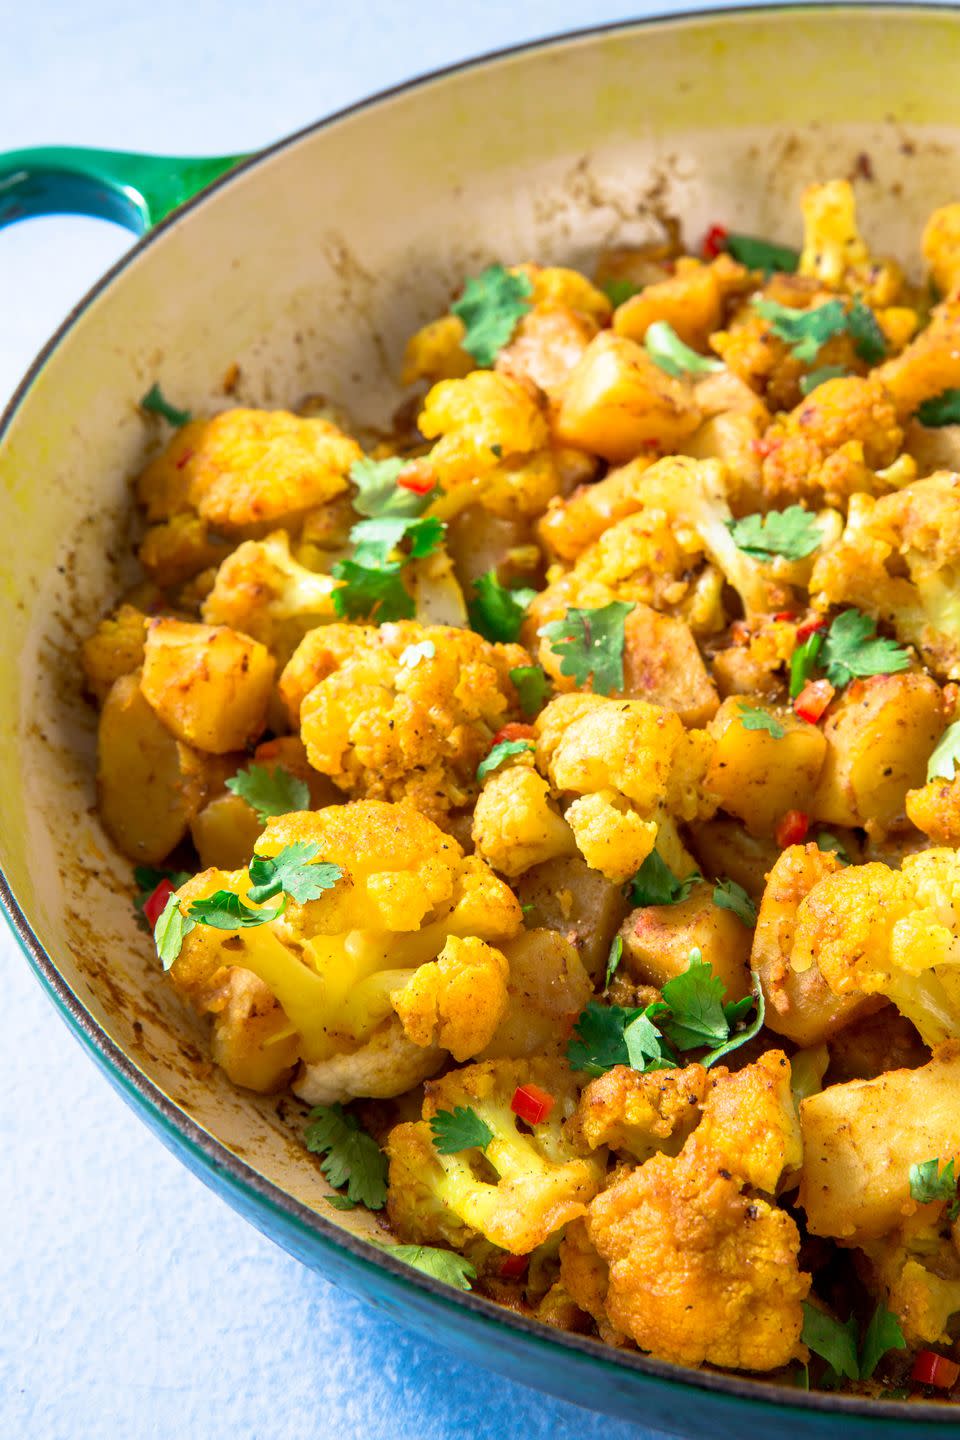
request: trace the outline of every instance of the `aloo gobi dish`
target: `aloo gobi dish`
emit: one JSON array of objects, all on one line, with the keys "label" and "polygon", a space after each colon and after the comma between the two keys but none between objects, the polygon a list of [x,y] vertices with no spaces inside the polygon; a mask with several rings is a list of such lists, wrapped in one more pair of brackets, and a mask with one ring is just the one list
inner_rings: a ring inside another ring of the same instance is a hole
[{"label": "aloo gobi dish", "polygon": [[601,253],[594,276],[536,263],[488,267],[408,342],[401,380],[411,388],[388,434],[360,434],[316,396],[289,411],[236,408],[192,418],[154,386],[142,402],[164,444],[137,480],[143,580],[84,644],[85,681],[100,707],[98,783],[102,825],[136,867],[137,905],[157,944],[157,978],[209,1021],[211,1057],[239,1087],[298,1096],[305,1165],[322,1165],[336,1210],[367,1206],[398,1258],[543,1322],[666,1359],[865,1395],[948,1399],[960,1375],[960,373],[960,203],[935,211],[922,229],[923,276],[872,254],[860,234],[851,184],[833,179],[803,192],[801,251],[713,227],[694,255],[670,226],[661,243]]}]

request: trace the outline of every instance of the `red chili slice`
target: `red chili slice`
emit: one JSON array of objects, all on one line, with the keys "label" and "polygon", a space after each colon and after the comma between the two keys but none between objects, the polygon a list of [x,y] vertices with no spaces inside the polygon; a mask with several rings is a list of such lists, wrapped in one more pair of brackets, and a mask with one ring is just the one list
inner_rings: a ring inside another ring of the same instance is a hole
[{"label": "red chili slice", "polygon": [[533,725],[520,722],[510,722],[502,728],[495,734],[491,743],[491,749],[504,742],[523,740],[535,740],[536,732]]},{"label": "red chili slice", "polygon": [[919,1352],[914,1362],[911,1372],[911,1378],[915,1381],[945,1390],[952,1389],[960,1376],[960,1364],[932,1350],[924,1349]]},{"label": "red chili slice", "polygon": [[798,718],[815,725],[822,717],[836,693],[833,685],[825,679],[807,682],[794,701],[794,710]]},{"label": "red chili slice", "polygon": [[430,466],[418,462],[414,462],[401,472],[397,479],[397,485],[420,496],[428,494],[434,488],[436,481],[435,474]]},{"label": "red chili slice", "polygon": [[555,1104],[555,1098],[536,1084],[530,1083],[516,1089],[511,1102],[511,1109],[519,1118],[532,1125],[540,1124],[547,1120]]},{"label": "red chili slice", "polygon": [[775,837],[777,845],[783,849],[795,844],[801,844],[805,839],[809,828],[810,820],[809,815],[798,810],[788,810],[782,817],[775,830]]},{"label": "red chili slice", "polygon": [[704,258],[712,260],[727,249],[728,232],[727,228],[716,223],[709,228],[703,240],[702,251]]},{"label": "red chili slice", "polygon": [[786,611],[777,612],[773,617],[775,621],[789,622],[796,619],[796,612],[785,610]]},{"label": "red chili slice", "polygon": [[826,626],[827,622],[825,616],[820,618],[802,623],[797,629],[796,637],[798,644],[806,640],[814,633],[821,630]]},{"label": "red chili slice", "polygon": [[165,908],[170,897],[175,891],[169,879],[165,877],[156,886],[143,905],[143,913],[152,930],[156,925],[157,921]]}]

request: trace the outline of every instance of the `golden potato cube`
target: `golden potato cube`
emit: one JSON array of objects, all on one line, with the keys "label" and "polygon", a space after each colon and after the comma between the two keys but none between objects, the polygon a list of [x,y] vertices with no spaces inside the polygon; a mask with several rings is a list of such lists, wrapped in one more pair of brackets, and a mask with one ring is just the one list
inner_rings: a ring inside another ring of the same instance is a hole
[{"label": "golden potato cube", "polygon": [[142,864],[161,862],[182,839],[191,818],[202,804],[205,791],[202,775],[202,759],[176,740],[161,722],[141,692],[139,673],[119,677],[110,689],[101,714],[98,735],[98,766],[97,779],[100,817],[106,831],[121,852]]},{"label": "golden potato cube", "polygon": [[521,904],[533,906],[526,916],[527,928],[545,927],[558,932],[574,946],[589,976],[595,983],[602,976],[612,940],[627,910],[622,888],[588,866],[581,856],[548,860],[526,871],[515,883],[515,892]]},{"label": "golden potato cube", "polygon": [[832,708],[823,728],[827,751],[812,803],[812,814],[828,824],[857,827],[873,820],[884,830],[904,825],[907,791],[925,784],[927,761],[946,724],[941,693],[936,681],[922,673],[904,672],[896,674],[873,676],[850,684]]},{"label": "golden potato cube", "polygon": [[643,700],[675,711],[687,727],[702,727],[714,716],[720,704],[716,688],[711,680],[689,625],[681,620],[659,613],[650,606],[638,603],[624,621],[624,696]]},{"label": "golden potato cube", "polygon": [[667,322],[684,343],[697,349],[705,349],[709,335],[721,326],[723,309],[723,295],[713,268],[695,260],[680,260],[675,275],[644,287],[639,293],[629,297],[617,309],[613,318],[613,329],[618,334],[639,342],[643,340],[651,324],[658,322]]},{"label": "golden potato cube", "polygon": [[241,797],[227,792],[210,801],[190,821],[191,835],[199,856],[201,867],[233,870],[245,868],[249,862],[263,826],[253,809]]},{"label": "golden potato cube", "polygon": [[704,961],[712,965],[714,973],[722,980],[729,1000],[741,999],[750,992],[748,963],[752,932],[731,911],[714,905],[712,883],[697,883],[686,899],[676,904],[641,907],[631,913],[621,927],[624,967],[635,980],[659,988],[688,969],[691,950],[698,947]]},{"label": "golden potato cube", "polygon": [[958,1096],[960,1092],[960,1043],[949,1042],[922,1068],[886,1072],[875,1079],[833,1085],[801,1102],[804,1153],[799,1200],[806,1212],[810,1233],[859,1243],[885,1235],[917,1209],[909,1188],[910,1165],[937,1157],[943,1166],[950,1158],[960,1162],[960,1130],[958,1126]]},{"label": "golden potato cube", "polygon": [[669,453],[698,426],[701,418],[689,386],[660,369],[641,346],[626,338],[605,330],[593,339],[569,376],[557,417],[556,432],[560,442],[595,453],[613,462],[625,462],[652,445]]},{"label": "golden potato cube", "polygon": [[[743,821],[754,835],[770,835],[787,810],[807,810],[826,754],[826,741],[819,729],[788,713],[774,715],[762,701],[743,696],[732,696],[725,700],[707,729],[717,743],[704,782],[705,788],[718,797],[722,808]],[[777,738],[767,730],[747,728],[747,711],[764,708],[785,732]]]},{"label": "golden potato cube", "polygon": [[758,903],[762,897],[767,875],[780,852],[772,838],[754,836],[748,833],[739,821],[721,816],[691,827],[691,847],[704,873],[731,879],[741,886]]},{"label": "golden potato cube", "polygon": [[264,645],[226,627],[216,627],[165,618],[152,621],[147,634],[142,682],[143,694],[167,729],[176,737],[202,750],[217,754],[242,749],[264,730],[276,663]]}]

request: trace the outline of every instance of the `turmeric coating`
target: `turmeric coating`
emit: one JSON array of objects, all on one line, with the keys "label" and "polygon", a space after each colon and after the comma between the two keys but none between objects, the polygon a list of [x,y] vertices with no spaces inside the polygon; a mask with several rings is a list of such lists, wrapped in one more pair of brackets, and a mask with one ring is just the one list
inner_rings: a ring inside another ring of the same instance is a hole
[{"label": "turmeric coating", "polygon": [[[600,254],[593,274],[527,261],[474,274],[407,342],[400,377],[412,396],[366,454],[346,417],[236,407],[184,422],[138,475],[143,583],[119,599],[81,647],[86,692],[99,709],[96,794],[105,835],[138,868],[139,904],[170,987],[209,1024],[211,1058],[238,1087],[263,1094],[288,1090],[315,1109],[305,1137],[334,1185],[380,1214],[389,1241],[431,1257],[432,1270],[544,1323],[668,1361],[877,1396],[886,1388],[926,1394],[910,1373],[919,1351],[960,1358],[960,444],[960,202],[944,204],[925,221],[922,276],[871,250],[847,179],[806,186],[792,249],[714,227],[699,255],[678,239]],[[823,1336],[857,1331],[857,1359],[835,1375]]]}]

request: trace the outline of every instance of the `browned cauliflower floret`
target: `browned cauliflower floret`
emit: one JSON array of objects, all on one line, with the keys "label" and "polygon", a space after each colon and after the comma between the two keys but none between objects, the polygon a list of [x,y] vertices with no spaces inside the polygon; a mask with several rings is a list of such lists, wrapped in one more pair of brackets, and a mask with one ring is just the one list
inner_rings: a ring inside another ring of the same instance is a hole
[{"label": "browned cauliflower floret", "polygon": [[192,512],[174,514],[169,520],[148,527],[137,553],[141,565],[148,576],[159,586],[171,588],[183,585],[204,571],[217,566],[229,554],[231,542],[211,529],[204,519]]},{"label": "browned cauliflower floret", "polygon": [[891,625],[901,641],[916,645],[926,663],[939,675],[957,679],[960,675],[960,476],[942,472],[905,486],[901,491],[876,499],[865,495],[854,497],[841,541],[818,559],[809,584],[817,605],[853,604],[868,614]]},{"label": "browned cauliflower floret", "polygon": [[626,1153],[641,1163],[657,1153],[676,1155],[700,1119],[711,1077],[701,1065],[691,1064],[684,1068],[644,1073],[626,1066],[616,1066],[588,1084],[581,1095],[575,1122],[580,1135],[591,1150],[603,1146]]},{"label": "browned cauliflower floret", "polygon": [[141,690],[161,721],[176,738],[203,751],[220,754],[241,749],[259,737],[266,725],[267,711],[273,688],[275,662],[263,645],[228,627],[194,624],[171,618],[151,620],[146,633]]},{"label": "browned cauliflower floret", "polygon": [[560,1247],[561,1282],[579,1307],[594,1320],[601,1339],[608,1344],[620,1347],[629,1343],[627,1336],[610,1323],[606,1311],[606,1300],[609,1283],[609,1267],[589,1242],[585,1220],[577,1219],[567,1225]]},{"label": "browned cauliflower floret", "polygon": [[297,562],[291,555],[288,534],[281,529],[262,540],[243,542],[219,567],[213,587],[202,605],[202,618],[209,624],[228,625],[251,636],[286,660],[308,631],[335,618],[332,594],[338,583],[329,575],[315,573]]},{"label": "browned cauliflower floret", "polygon": [[848,179],[835,179],[825,183],[808,185],[800,196],[804,222],[804,244],[799,265],[799,274],[813,278],[826,287],[861,295],[869,304],[886,306],[897,302],[904,278],[898,264],[890,260],[877,261],[873,258],[858,229],[854,191]]},{"label": "browned cauliflower floret", "polygon": [[590,1204],[586,1226],[589,1240],[610,1268],[605,1307],[609,1321],[654,1355],[679,1363],[762,1370],[779,1368],[797,1355],[809,1278],[798,1269],[799,1234],[791,1217],[745,1189],[774,1190],[783,1168],[800,1164],[799,1130],[789,1088],[790,1066],[781,1052],[769,1052],[755,1065],[713,1081],[701,1121],[676,1157],[658,1153],[602,1193]]},{"label": "browned cauliflower floret", "polygon": [[934,845],[960,848],[960,779],[949,780],[941,777],[932,780],[921,787],[908,792],[906,798],[906,814],[913,825],[929,837]]},{"label": "browned cauliflower floret", "polygon": [[[316,846],[315,862],[338,865],[342,877],[316,900],[290,904],[279,918],[232,933],[200,924],[188,933],[169,973],[174,986],[204,1012],[214,1007],[225,976],[234,966],[257,975],[283,1009],[304,1068],[295,1088],[311,1100],[343,1100],[358,1095],[388,1096],[402,1093],[439,1067],[447,1043],[468,1056],[488,1043],[507,1007],[507,961],[495,947],[518,932],[523,918],[511,891],[476,858],[465,859],[457,843],[413,809],[368,801],[272,818],[257,844],[257,854],[269,857],[296,843]],[[183,905],[225,888],[244,897],[251,886],[248,873],[208,870],[190,880],[178,893]]]},{"label": "browned cauliflower floret", "polygon": [[[426,813],[436,817],[472,802],[478,791],[477,768],[504,723],[518,716],[516,695],[508,671],[530,662],[521,647],[491,643],[471,631],[405,621],[374,626],[330,625],[308,636],[284,672],[280,687],[295,719],[297,715],[310,763],[349,795],[412,800]],[[312,687],[304,691],[305,677],[313,680]]]},{"label": "browned cauliflower floret", "polygon": [[551,798],[549,785],[537,771],[524,764],[514,764],[496,772],[486,780],[475,805],[472,827],[472,837],[478,853],[493,867],[509,877],[516,877],[535,865],[553,858],[576,854],[574,835]]},{"label": "browned cauliflower floret", "polygon": [[660,830],[668,831],[672,819],[686,821],[711,815],[716,805],[702,787],[713,744],[704,731],[686,731],[676,714],[641,701],[616,701],[585,693],[556,697],[537,718],[537,763],[557,791],[573,797],[564,814],[586,863],[616,882],[632,876],[653,848]]},{"label": "browned cauliflower floret", "polygon": [[102,705],[114,682],[122,676],[135,672],[142,666],[148,617],[134,606],[123,603],[116,612],[101,621],[94,632],[82,643],[81,660],[87,687]]},{"label": "browned cauliflower floret", "polygon": [[[901,1226],[880,1239],[864,1242],[862,1249],[868,1263],[867,1283],[874,1294],[897,1318],[908,1346],[952,1344],[952,1323],[960,1311],[960,1245],[952,1239],[948,1224],[931,1222],[924,1207],[914,1216],[908,1217]],[[959,1146],[953,1163],[960,1163]]]},{"label": "browned cauliflower floret", "polygon": [[923,402],[938,395],[944,390],[960,386],[960,295],[954,293],[933,309],[930,322],[902,352],[877,367],[873,374],[892,398],[901,421],[912,415]]},{"label": "browned cauliflower floret", "polygon": [[954,202],[935,209],[927,219],[922,238],[922,251],[934,284],[941,295],[949,295],[960,283],[960,203]]},{"label": "browned cauliflower floret", "polygon": [[[559,1060],[491,1060],[453,1071],[427,1085],[422,1121],[398,1125],[390,1132],[387,1147],[390,1163],[387,1209],[392,1227],[401,1239],[414,1243],[444,1242],[460,1247],[478,1235],[515,1254],[528,1254],[573,1219],[585,1213],[587,1203],[597,1191],[603,1174],[603,1156],[582,1158],[566,1138],[566,1123],[576,1107],[576,1089],[568,1068]],[[494,1134],[484,1150],[467,1150],[448,1155],[437,1152],[428,1122],[440,1112],[465,1106],[471,1108]],[[553,1106],[547,1119],[520,1132],[510,1104],[517,1087],[531,1082],[554,1098]]]}]

